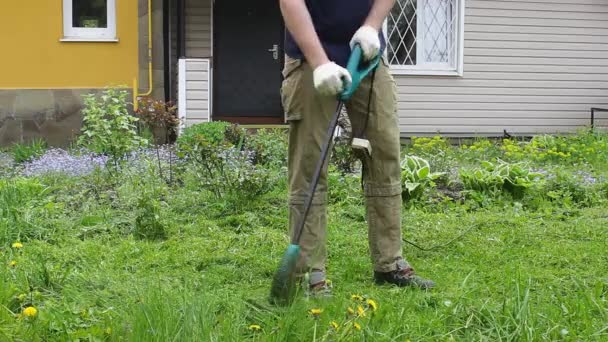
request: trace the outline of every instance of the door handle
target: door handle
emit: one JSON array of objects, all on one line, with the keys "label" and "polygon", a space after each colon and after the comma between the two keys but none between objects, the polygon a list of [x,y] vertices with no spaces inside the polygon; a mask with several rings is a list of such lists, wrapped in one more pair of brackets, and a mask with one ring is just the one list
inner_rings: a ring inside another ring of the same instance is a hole
[{"label": "door handle", "polygon": [[268,49],[268,52],[272,52],[272,55],[274,60],[278,60],[279,58],[279,49],[278,44],[274,44],[272,49]]}]

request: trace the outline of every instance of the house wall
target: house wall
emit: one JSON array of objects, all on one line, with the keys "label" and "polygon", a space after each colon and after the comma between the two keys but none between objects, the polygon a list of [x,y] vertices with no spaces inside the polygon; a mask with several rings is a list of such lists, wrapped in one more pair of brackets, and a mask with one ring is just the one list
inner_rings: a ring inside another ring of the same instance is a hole
[{"label": "house wall", "polygon": [[[210,110],[210,91],[212,59],[212,9],[211,0],[186,0],[186,21],[186,59],[183,63],[181,75],[176,75],[176,79],[181,80],[181,86],[188,90],[183,94],[179,93],[180,86],[176,87],[178,100],[180,104],[185,103],[185,108],[181,108],[183,114],[186,118],[184,123],[186,126],[202,122],[206,122],[210,120],[211,115]],[[178,74],[180,69],[176,67]],[[179,63],[176,58],[175,63]]]},{"label": "house wall", "polygon": [[186,56],[192,58],[210,58],[212,55],[212,49],[211,45],[212,40],[211,36],[212,28],[211,22],[212,18],[211,9],[211,0],[186,0]]},{"label": "house wall", "polygon": [[[532,2],[521,0],[465,0],[464,73],[462,77],[453,77],[395,75],[398,91],[398,109],[402,136],[438,134],[463,136],[482,135],[502,135],[505,130],[511,134],[531,135],[536,133],[573,131],[589,124],[590,106],[608,107],[608,3],[604,0],[536,0]],[[187,57],[211,57],[211,10],[210,1],[187,0]],[[600,120],[600,124],[608,125],[608,120]]]},{"label": "house wall", "polygon": [[37,1],[35,5],[30,1],[3,1],[0,12],[0,30],[2,34],[0,40],[4,49],[0,56],[0,63],[3,67],[0,79],[0,89],[22,89],[99,88],[111,85],[131,85],[133,78],[138,76],[138,5],[136,1],[116,1],[117,27],[117,36],[120,42],[108,43],[59,42],[63,35],[63,0],[58,0]]},{"label": "house wall", "polygon": [[523,134],[571,131],[589,124],[589,111],[592,106],[608,107],[608,2],[603,0],[536,0],[532,2],[521,0],[466,0],[464,43],[464,77],[395,76],[398,87],[398,103],[401,133],[405,136],[441,133],[459,135],[502,135],[504,130],[510,133]]},{"label": "house wall", "polygon": [[42,137],[51,145],[67,145],[79,131],[81,124],[82,95],[98,91],[107,86],[132,85],[133,79],[138,76],[138,3],[134,1],[116,1],[118,42],[60,42],[63,35],[63,0],[37,1],[35,5],[30,1],[4,1],[0,7],[0,43],[4,48],[0,54],[1,73],[0,78],[0,146]]}]

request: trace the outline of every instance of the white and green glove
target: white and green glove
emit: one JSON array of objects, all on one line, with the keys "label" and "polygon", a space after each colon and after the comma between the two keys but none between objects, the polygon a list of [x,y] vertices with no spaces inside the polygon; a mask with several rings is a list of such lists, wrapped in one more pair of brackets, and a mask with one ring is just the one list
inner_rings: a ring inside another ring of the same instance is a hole
[{"label": "white and green glove", "polygon": [[365,25],[359,28],[351,39],[350,44],[352,50],[356,44],[360,45],[363,52],[363,56],[366,61],[369,61],[375,58],[380,52],[381,44],[378,30],[370,26]]},{"label": "white and green glove", "polygon": [[323,64],[314,69],[313,74],[314,86],[318,93],[324,96],[334,96],[342,93],[344,89],[350,86],[352,79],[348,70],[332,62]]}]

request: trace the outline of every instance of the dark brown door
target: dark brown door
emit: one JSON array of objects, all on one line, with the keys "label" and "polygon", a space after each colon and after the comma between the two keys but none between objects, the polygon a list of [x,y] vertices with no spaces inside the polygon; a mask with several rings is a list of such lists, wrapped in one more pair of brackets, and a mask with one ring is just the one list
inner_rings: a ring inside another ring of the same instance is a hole
[{"label": "dark brown door", "polygon": [[219,119],[245,123],[260,123],[281,122],[283,115],[280,98],[281,75],[283,48],[283,25],[278,0],[239,1],[233,0],[221,0],[214,3],[214,52],[213,79],[214,121]]}]

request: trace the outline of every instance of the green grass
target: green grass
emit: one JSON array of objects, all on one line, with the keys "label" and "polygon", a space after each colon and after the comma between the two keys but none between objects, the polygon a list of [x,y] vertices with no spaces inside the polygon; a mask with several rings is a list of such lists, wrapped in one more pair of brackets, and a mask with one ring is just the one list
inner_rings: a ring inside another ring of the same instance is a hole
[{"label": "green grass", "polygon": [[[438,287],[430,292],[373,285],[364,210],[357,179],[333,174],[331,180],[328,271],[334,287],[334,298],[318,300],[301,297],[289,308],[270,307],[267,300],[271,278],[288,242],[286,235],[287,221],[286,186],[283,178],[274,191],[235,210],[228,202],[213,200],[211,195],[189,186],[171,187],[159,185],[159,219],[169,238],[154,241],[138,239],[132,230],[138,216],[137,193],[152,185],[147,181],[128,182],[131,174],[112,186],[96,176],[84,178],[47,177],[36,180],[0,180],[0,341],[337,341],[449,341],[453,340],[510,341],[562,340],[567,341],[608,341],[608,213],[604,193],[597,193],[604,198],[582,205],[554,202],[537,194],[518,203],[506,198],[493,199],[481,207],[476,203],[427,202],[403,210],[403,237],[425,247],[441,245],[458,237],[452,244],[425,252],[404,244],[404,252],[419,274],[437,281]],[[354,320],[346,309],[367,306],[350,298],[354,293],[377,301],[379,310]],[[29,304],[39,309],[35,320],[15,317]],[[324,309],[317,319],[307,313],[312,308]],[[25,246],[21,249],[11,248],[11,243],[20,240]],[[341,325],[337,332],[330,327],[332,320]],[[259,333],[248,329],[252,324],[261,326]],[[462,155],[455,156],[456,163],[466,163]],[[360,332],[352,327],[353,320],[361,325]],[[16,267],[7,266],[14,259]]]}]

